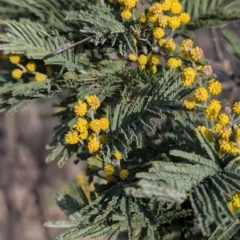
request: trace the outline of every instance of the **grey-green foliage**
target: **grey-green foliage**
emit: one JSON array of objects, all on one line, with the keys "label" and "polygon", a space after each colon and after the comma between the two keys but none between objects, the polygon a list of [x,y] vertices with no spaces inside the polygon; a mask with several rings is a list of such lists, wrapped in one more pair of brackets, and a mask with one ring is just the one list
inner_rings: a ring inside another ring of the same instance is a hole
[{"label": "grey-green foliage", "polygon": [[95,40],[95,44],[97,45],[98,44],[100,39],[101,39],[101,43],[104,43],[109,36],[114,34],[115,36],[120,33],[122,33],[122,34],[126,31],[125,27],[121,22],[117,20],[115,16],[110,10],[110,9],[104,6],[99,7],[93,6],[89,6],[87,11],[82,11],[84,10],[67,12],[65,20],[70,21],[76,21],[80,23],[84,23],[84,26],[80,31],[84,33],[90,34],[94,34]]},{"label": "grey-green foliage", "polygon": [[[209,239],[214,239],[218,235],[220,239],[230,239],[240,228],[238,217],[232,213],[228,207],[228,202],[232,194],[240,191],[240,177],[235,168],[230,167],[233,162],[235,162],[234,156],[224,159],[220,158],[210,142],[199,132],[194,139],[194,143],[188,152],[177,150],[170,150],[168,158],[164,159],[164,156],[157,161],[152,161],[152,167],[146,172],[141,172],[136,175],[139,179],[144,179],[139,182],[137,187],[126,188],[126,193],[136,197],[159,198],[169,202],[181,202],[187,199],[190,200],[193,209],[203,236],[210,237]],[[194,124],[191,119],[186,120],[182,124],[188,124],[192,132],[189,136],[194,136]],[[173,194],[174,198],[170,198]],[[173,199],[177,197],[179,199]]]},{"label": "grey-green foliage", "polygon": [[7,32],[6,36],[1,36],[0,40],[6,43],[1,45],[0,44],[0,49],[8,53],[14,53],[27,55],[26,56],[31,59],[35,59],[44,60],[46,64],[52,64],[61,65],[65,66],[67,70],[81,70],[80,59],[80,52],[74,52],[73,48],[68,49],[58,54],[52,53],[58,48],[64,44],[69,41],[69,40],[64,37],[59,36],[59,33],[56,31],[53,36],[49,35],[44,25],[27,20],[24,20],[17,21],[5,21],[1,23],[7,26]]},{"label": "grey-green foliage", "polygon": [[[107,234],[108,239],[115,239],[120,231],[128,231],[128,239],[168,239],[172,240],[202,238],[230,240],[239,230],[238,215],[233,215],[226,205],[234,191],[240,191],[239,183],[240,179],[235,162],[235,156],[220,158],[212,142],[199,133],[196,137],[195,130],[197,119],[192,116],[187,122],[180,101],[197,87],[184,88],[181,83],[179,71],[166,71],[163,66],[155,77],[146,72],[134,69],[124,59],[108,60],[107,54],[118,50],[125,58],[128,50],[136,54],[138,50],[133,43],[133,35],[128,31],[129,25],[114,14],[114,8],[99,6],[99,1],[91,1],[94,6],[89,5],[89,1],[47,0],[36,1],[28,0],[0,0],[0,11],[13,19],[0,21],[7,29],[7,34],[0,39],[6,43],[0,45],[0,49],[15,54],[25,54],[29,59],[40,60],[46,65],[55,65],[59,67],[53,75],[45,82],[28,81],[9,83],[1,76],[1,96],[0,107],[5,109],[15,104],[10,113],[22,109],[29,103],[41,97],[49,97],[56,92],[60,92],[64,89],[71,89],[71,96],[59,104],[64,110],[56,114],[60,119],[60,124],[56,127],[52,142],[47,148],[52,151],[47,158],[47,163],[58,157],[61,168],[73,153],[84,159],[89,158],[84,147],[68,146],[64,143],[64,134],[71,129],[76,120],[73,109],[78,99],[83,99],[87,95],[97,94],[104,105],[109,102],[115,107],[114,111],[108,107],[107,112],[110,123],[108,134],[110,141],[104,148],[110,155],[114,149],[120,150],[126,161],[121,163],[124,168],[131,161],[139,164],[131,169],[128,179],[123,182],[115,175],[113,183],[96,185],[96,190],[91,193],[91,202],[80,187],[79,195],[83,203],[66,193],[57,197],[57,203],[71,220],[67,222],[47,222],[46,227],[73,227],[55,239],[61,240],[76,239],[80,237],[97,238]],[[194,1],[184,1],[184,10],[190,13],[192,20],[187,26],[187,30],[205,27],[221,26],[225,20],[239,19],[239,10],[228,7],[238,1],[210,0],[198,0]],[[163,119],[167,117],[177,122],[184,130],[184,137],[180,134],[169,134],[157,148],[164,154],[148,157],[135,157],[135,162],[131,157],[134,153],[134,148],[142,148],[146,151],[152,151],[144,146],[143,134],[146,128],[156,132],[155,125],[150,121],[153,116]],[[86,45],[74,46],[57,54],[52,53],[67,42],[75,43],[83,39],[87,34],[91,39]],[[90,58],[84,51],[93,48],[93,44],[102,52],[100,56],[101,60],[97,57]],[[105,156],[102,163],[90,158],[87,162],[97,166],[109,162],[109,156]],[[196,235],[192,232],[196,218],[201,232]],[[228,41],[236,47],[235,37],[229,36]],[[25,19],[18,20],[16,14]],[[103,43],[110,45],[106,50]],[[132,29],[137,28],[133,23]]]},{"label": "grey-green foliage", "polygon": [[[153,132],[155,132],[155,127],[150,118],[154,116],[162,118],[169,116],[174,117],[176,114],[175,109],[182,108],[178,101],[188,93],[181,84],[181,80],[174,73],[174,71],[168,71],[159,79],[160,76],[153,77],[152,85],[144,88],[139,92],[138,96],[129,103],[120,103],[116,106],[113,117],[109,111],[108,115],[111,122],[108,134],[113,141],[109,145],[111,149],[118,149],[126,158],[129,146],[132,142],[136,142],[137,147],[142,148],[142,138],[143,128],[145,127],[149,129]],[[147,76],[149,81],[151,81],[151,77]]]},{"label": "grey-green foliage", "polygon": [[80,0],[72,1],[71,2],[62,0],[58,1],[54,0],[43,0],[39,1],[27,0],[17,0],[19,1],[11,0],[0,0],[0,12],[2,15],[3,19],[6,18],[11,19],[28,18],[34,20],[34,21],[39,20],[47,25],[48,30],[58,29],[62,32],[72,31],[74,26],[73,22],[66,22],[62,21],[65,16],[65,10],[74,10],[82,8],[85,8],[87,4],[91,3],[92,4],[97,4],[100,2],[93,0],[88,1],[84,0]]},{"label": "grey-green foliage", "polygon": [[[204,27],[220,27],[224,25],[224,21],[237,20],[240,18],[240,13],[239,4],[238,6],[239,0],[227,0],[229,1],[221,0],[195,0],[193,1],[182,1],[184,6],[184,10],[190,14],[191,18],[191,23],[187,24],[187,28],[192,30]],[[234,6],[236,5],[237,7]]]},{"label": "grey-green foliage", "polygon": [[[57,221],[55,222],[51,221],[46,223],[45,226],[54,227],[60,227],[73,226],[74,228],[67,232],[60,235],[56,240],[65,239],[76,239],[80,237],[96,238],[101,236],[107,234],[108,239],[115,239],[120,231],[128,230],[128,238],[131,239],[159,239],[159,226],[161,226],[162,235],[166,237],[164,231],[165,225],[174,220],[177,225],[181,224],[180,219],[187,216],[191,216],[192,212],[191,209],[182,209],[179,205],[171,204],[170,205],[162,204],[156,200],[146,201],[125,196],[123,189],[124,185],[120,182],[116,185],[106,186],[101,191],[101,195],[97,199],[85,206],[80,206],[71,196],[67,195],[60,196],[57,200],[59,205],[70,217],[71,221],[66,223]],[[171,233],[179,236],[181,233],[181,226],[179,229]],[[161,211],[161,214],[156,212],[153,214],[153,209]],[[78,222],[78,226],[76,226],[76,222]],[[141,229],[143,225],[145,229]],[[71,210],[76,209],[75,212]]]}]

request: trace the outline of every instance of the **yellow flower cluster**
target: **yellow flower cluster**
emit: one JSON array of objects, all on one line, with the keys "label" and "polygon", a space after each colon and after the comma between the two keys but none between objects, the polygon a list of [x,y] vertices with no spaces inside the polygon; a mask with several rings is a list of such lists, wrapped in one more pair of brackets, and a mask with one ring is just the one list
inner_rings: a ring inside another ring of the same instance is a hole
[{"label": "yellow flower cluster", "polygon": [[240,102],[235,102],[233,106],[233,112],[237,114],[240,114]]},{"label": "yellow flower cluster", "polygon": [[77,117],[77,120],[73,126],[73,130],[65,134],[65,142],[68,144],[76,144],[80,141],[86,140],[87,141],[86,145],[89,152],[95,152],[99,150],[100,144],[106,142],[107,137],[103,134],[100,134],[100,131],[106,131],[109,126],[109,122],[107,118],[103,117],[99,119],[95,119],[92,114],[88,114],[88,107],[91,113],[93,113],[92,111],[97,109],[100,105],[100,100],[95,94],[90,96],[86,96],[85,99],[87,101],[78,100],[77,104],[75,105],[73,110]]},{"label": "yellow flower cluster", "polygon": [[[181,3],[177,0],[165,0],[160,3],[153,3],[149,8],[146,15],[146,20],[142,22],[143,16],[141,16],[140,22],[146,23],[144,22],[150,21],[148,22],[158,23],[160,27],[167,27],[171,29],[178,28],[181,24],[185,24],[189,22],[190,21],[190,17],[188,13],[182,12],[181,14],[182,8],[182,7]],[[164,16],[163,18],[161,17]],[[166,18],[164,17],[167,16]]]},{"label": "yellow flower cluster", "polygon": [[206,101],[208,97],[208,93],[207,89],[204,88],[204,87],[200,87],[196,89],[194,93],[194,95],[197,101],[202,102]]},{"label": "yellow flower cluster", "polygon": [[44,74],[40,73],[36,73],[35,76],[35,80],[39,82],[45,81],[47,76]]},{"label": "yellow flower cluster", "polygon": [[196,102],[194,97],[187,97],[187,98],[183,100],[183,106],[187,109],[189,110],[194,109]]},{"label": "yellow flower cluster", "polygon": [[229,120],[229,116],[225,113],[222,113],[218,115],[218,123],[224,126],[228,124],[230,119]]},{"label": "yellow flower cluster", "polygon": [[75,114],[80,117],[85,116],[85,115],[87,112],[87,104],[81,100],[78,100],[78,103],[75,105],[74,110]]},{"label": "yellow flower cluster", "polygon": [[113,155],[114,158],[118,160],[121,160],[123,158],[120,152],[116,150],[114,150]]},{"label": "yellow flower cluster", "polygon": [[18,64],[19,63],[21,59],[20,55],[9,55],[9,59],[11,63],[16,64]]},{"label": "yellow flower cluster", "polygon": [[168,59],[167,62],[167,66],[170,68],[177,68],[181,66],[182,62],[180,58],[174,57],[172,57]]},{"label": "yellow flower cluster", "polygon": [[100,101],[98,97],[95,95],[88,96],[88,94],[85,98],[90,108],[94,110],[98,109],[100,105]]},{"label": "yellow flower cluster", "polygon": [[237,211],[240,207],[240,193],[238,192],[236,192],[232,197],[230,201],[228,202],[228,206],[232,213],[236,213]]},{"label": "yellow flower cluster", "polygon": [[203,57],[203,51],[200,47],[196,47],[190,50],[190,56],[193,61],[198,61],[202,59]]},{"label": "yellow flower cluster", "polygon": [[138,1],[139,0],[118,0],[118,3],[123,6],[123,9],[121,13],[121,17],[125,20],[129,20],[132,16],[132,14],[130,10],[134,8],[136,5]]},{"label": "yellow flower cluster", "polygon": [[69,131],[69,132],[65,134],[65,141],[69,144],[74,144],[78,143],[79,139],[78,132],[76,131]]},{"label": "yellow flower cluster", "polygon": [[114,174],[115,170],[113,165],[111,164],[107,164],[106,166],[105,164],[103,171],[104,169],[104,173],[107,175],[105,176],[112,176]]},{"label": "yellow flower cluster", "polygon": [[191,39],[185,39],[181,42],[181,46],[182,54],[183,56],[192,60],[193,61],[198,61],[202,59],[203,57],[203,50],[199,47],[197,47],[193,48],[193,43]]},{"label": "yellow flower cluster", "polygon": [[135,62],[133,61],[137,61],[138,60],[138,56],[134,55],[136,54],[130,53],[128,57],[129,60]]},{"label": "yellow flower cluster", "polygon": [[20,63],[22,56],[18,54],[9,54],[5,55],[2,56],[5,56],[5,60],[7,57],[11,63],[16,64],[22,69],[13,69],[11,74],[13,78],[17,80],[21,78],[23,74],[24,73],[28,71],[29,72],[31,72],[35,74],[34,79],[39,82],[46,80],[47,76],[45,74],[41,73],[34,73],[36,69],[37,67],[36,63],[32,61],[28,62],[25,67],[24,65]]},{"label": "yellow flower cluster", "polygon": [[129,170],[127,169],[121,169],[119,172],[119,177],[122,181],[126,180],[129,174]]},{"label": "yellow flower cluster", "polygon": [[209,92],[213,95],[218,95],[222,90],[222,85],[218,80],[214,79],[213,79],[209,81],[209,87],[208,85]]},{"label": "yellow flower cluster", "polygon": [[164,30],[162,30],[164,29],[160,27],[156,27],[155,29],[154,27],[153,33],[153,37],[157,39],[161,39],[165,34]]},{"label": "yellow flower cluster", "polygon": [[[232,109],[229,107],[225,107],[224,112],[220,112],[221,108],[221,104],[218,100],[212,99],[206,107],[205,110],[205,114],[206,118],[210,120],[212,126],[211,130],[204,126],[198,126],[195,131],[202,131],[207,139],[211,142],[215,137],[216,148],[218,151],[220,156],[227,154],[235,154],[240,155],[240,148],[239,144],[240,136],[240,125],[236,125],[234,118],[236,112],[236,108],[235,111],[233,107],[240,106],[240,102],[234,103]],[[185,108],[192,109],[188,106],[191,103],[185,103]]]},{"label": "yellow flower cluster", "polygon": [[35,71],[37,66],[35,62],[31,61],[26,64],[26,69],[30,72],[34,72]]},{"label": "yellow flower cluster", "polygon": [[148,65],[148,69],[151,73],[155,74],[157,70],[157,64],[158,66],[161,62],[161,60],[160,55],[156,54],[147,54],[149,55],[142,54],[137,57],[137,56],[131,53],[130,53],[128,57],[130,61],[137,61],[138,64],[140,69],[146,69],[147,64]]},{"label": "yellow flower cluster", "polygon": [[21,78],[23,74],[23,71],[19,69],[15,69],[11,71],[13,72],[11,74],[13,78],[17,80]]},{"label": "yellow flower cluster", "polygon": [[190,86],[193,82],[195,79],[196,75],[196,71],[191,67],[187,67],[183,69],[182,76],[182,84],[185,86]]},{"label": "yellow flower cluster", "polygon": [[206,108],[205,110],[205,114],[207,118],[212,119],[216,119],[220,111],[221,107],[221,103],[217,100],[213,99]]},{"label": "yellow flower cluster", "polygon": [[[167,55],[175,50],[177,46],[173,39],[171,37],[171,32],[182,25],[187,23],[190,21],[190,17],[188,13],[182,12],[182,7],[181,3],[177,0],[164,0],[162,1],[153,3],[146,11],[146,12],[141,14],[138,20],[141,29],[145,32],[147,27],[148,29],[151,24],[149,25],[146,23],[154,23],[152,32],[152,36],[154,41],[158,40],[158,46],[155,46],[155,50],[160,47],[161,51],[164,51]],[[157,73],[158,68],[157,66],[161,63],[160,58],[160,54],[156,53],[157,51],[154,53],[146,53],[138,55],[131,53],[127,56],[129,60],[138,63],[139,68],[143,70],[147,69],[151,74]],[[167,64],[169,68],[179,68],[182,64],[181,57],[173,56],[168,59],[168,64]],[[127,12],[127,8],[128,10],[137,4],[133,0],[129,0],[132,4],[128,3],[129,7],[125,7],[126,12],[122,13],[122,17],[125,19],[130,18],[130,12]],[[126,6],[126,0],[117,0],[122,6]],[[134,36],[137,35],[138,40],[135,42],[141,42],[141,36],[133,32]],[[195,56],[193,52],[194,58],[198,57],[199,51],[196,51]],[[157,63],[152,56],[157,57],[158,55],[158,59]],[[148,68],[145,67],[148,65]]]},{"label": "yellow flower cluster", "polygon": [[169,53],[174,51],[176,48],[176,44],[173,40],[172,38],[171,38],[167,40],[163,39],[159,40],[159,46],[164,50]]}]

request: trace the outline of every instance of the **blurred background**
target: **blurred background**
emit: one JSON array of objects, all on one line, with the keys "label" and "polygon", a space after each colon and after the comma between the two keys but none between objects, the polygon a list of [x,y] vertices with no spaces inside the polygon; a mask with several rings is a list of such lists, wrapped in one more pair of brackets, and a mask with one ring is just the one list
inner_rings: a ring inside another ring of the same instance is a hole
[{"label": "blurred background", "polygon": [[[30,105],[22,111],[12,116],[2,113],[0,115],[0,240],[51,240],[64,230],[54,229],[48,229],[43,226],[44,222],[50,220],[58,220],[67,219],[64,214],[58,207],[55,202],[56,193],[59,191],[67,190],[69,181],[73,180],[81,170],[84,170],[84,165],[80,163],[76,165],[73,163],[74,159],[70,159],[62,169],[58,169],[56,161],[46,165],[44,160],[48,153],[45,149],[46,144],[50,143],[51,137],[54,127],[57,123],[57,119],[52,119],[51,114],[57,110],[51,107],[54,100],[49,99],[36,102]],[[235,101],[240,99],[240,60],[225,50],[225,41],[221,35],[219,29],[201,29],[196,32],[195,44],[204,49],[205,57],[211,60],[211,64],[220,81],[223,83],[223,92],[220,98],[225,100],[225,104],[231,104]],[[228,23],[228,28],[237,34],[240,33],[240,23]]]}]

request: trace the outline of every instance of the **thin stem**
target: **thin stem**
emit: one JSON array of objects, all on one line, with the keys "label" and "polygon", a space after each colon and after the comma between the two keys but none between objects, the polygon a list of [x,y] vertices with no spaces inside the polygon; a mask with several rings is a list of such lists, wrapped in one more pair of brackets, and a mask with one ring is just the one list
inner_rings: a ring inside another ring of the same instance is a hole
[{"label": "thin stem", "polygon": [[91,39],[92,37],[93,36],[88,36],[90,37],[87,37],[84,39],[77,42],[73,44],[69,43],[67,43],[61,46],[54,51],[53,54],[57,54],[62,52],[70,48],[82,43],[87,41]]}]

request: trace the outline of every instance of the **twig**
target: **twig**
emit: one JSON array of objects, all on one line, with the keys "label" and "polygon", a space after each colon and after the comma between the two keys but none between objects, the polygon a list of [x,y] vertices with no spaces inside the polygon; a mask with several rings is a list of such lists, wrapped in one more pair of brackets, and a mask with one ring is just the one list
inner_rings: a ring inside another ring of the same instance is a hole
[{"label": "twig", "polygon": [[87,41],[91,39],[93,37],[91,36],[88,37],[78,42],[72,44],[70,43],[66,43],[56,49],[53,53],[53,54],[57,54],[62,52],[72,47]]}]

